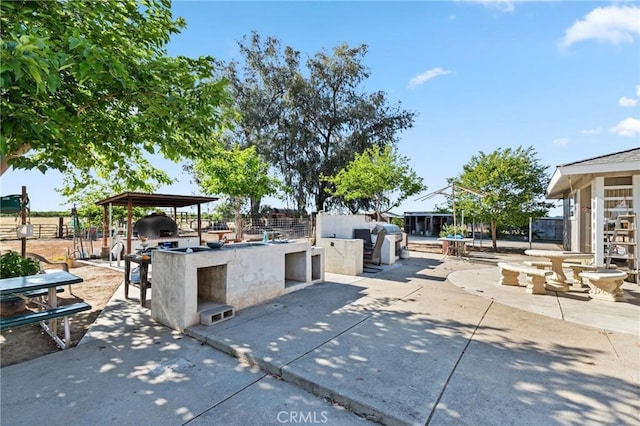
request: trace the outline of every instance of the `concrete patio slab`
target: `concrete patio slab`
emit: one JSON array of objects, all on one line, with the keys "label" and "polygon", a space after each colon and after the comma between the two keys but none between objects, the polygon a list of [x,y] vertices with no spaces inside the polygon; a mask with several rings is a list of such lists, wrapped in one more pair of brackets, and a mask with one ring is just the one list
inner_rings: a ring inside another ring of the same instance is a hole
[{"label": "concrete patio slab", "polygon": [[[640,423],[638,396],[640,364],[637,327],[640,321],[639,305],[635,301],[637,286],[624,291],[633,296],[628,302],[587,301],[579,294],[533,296],[518,288],[503,289],[496,282],[497,268],[429,253],[412,254],[412,258],[398,262],[397,267],[358,277],[327,275],[327,281],[238,312],[235,317],[210,327],[198,326],[188,331],[207,344],[153,322],[136,300],[124,300],[118,292],[78,347],[0,369],[2,424],[29,425],[46,420],[47,424],[143,424],[166,425],[201,424],[270,424],[319,423],[331,425],[367,424],[367,418],[392,425],[575,424],[608,424],[635,425]],[[208,345],[241,358],[234,359]]]},{"label": "concrete patio slab", "polygon": [[[495,303],[488,312],[462,357],[444,392],[436,410],[428,423],[440,425],[478,424],[494,424],[498,418],[501,424],[635,424],[640,408],[637,385],[630,381],[626,366],[637,365],[637,360],[621,359],[605,333],[597,329],[556,320],[524,311],[515,311],[511,308]],[[624,346],[632,346],[637,343],[637,336],[619,334],[618,338],[625,340]]]},{"label": "concrete patio slab", "polygon": [[[158,325],[151,318],[149,314],[149,308],[143,308],[139,303],[139,299],[125,299],[124,294],[124,285],[121,285],[114,294],[99,316],[88,331],[83,337],[77,345],[81,345],[98,340],[106,342],[131,332],[143,326],[147,326]],[[139,295],[137,288],[130,292],[130,297]],[[151,295],[151,289],[147,289],[147,295]]]},{"label": "concrete patio slab", "polygon": [[199,343],[195,340],[161,326],[144,326],[111,340],[109,344],[97,340],[78,347],[48,355],[25,363],[2,368],[2,423],[15,425],[44,423],[60,425],[133,424],[174,425],[184,423],[263,378],[265,374],[256,367],[242,363]]},{"label": "concrete patio slab", "polygon": [[422,297],[414,293],[411,301],[402,301],[386,307],[365,321],[283,368],[283,378],[315,393],[332,398],[360,413],[365,413],[384,424],[423,424],[436,404],[441,389],[445,387],[449,375],[453,369],[460,354],[464,349],[483,313],[482,309],[477,309],[475,313],[467,312],[467,318],[464,323],[449,319],[440,319],[429,305],[428,292],[424,292]]},{"label": "concrete patio slab", "polygon": [[239,426],[256,425],[309,424],[321,424],[347,426],[355,426],[372,425],[370,421],[355,415],[348,410],[336,404],[331,404],[324,400],[300,391],[299,387],[270,376],[266,376],[237,395],[222,402],[191,421],[188,425],[200,425],[204,426],[213,425]]},{"label": "concrete patio slab", "polygon": [[321,283],[284,296],[277,299],[277,303],[264,304],[241,311],[233,319],[212,327],[199,325],[187,328],[186,333],[222,351],[239,358],[249,360],[270,373],[280,375],[282,367],[316,348],[368,318],[379,308],[400,299],[416,290],[418,285],[406,285],[391,287],[382,282],[371,281],[369,286],[361,285],[370,280],[361,280],[353,284]]},{"label": "concrete patio slab", "polygon": [[588,295],[588,289],[574,287],[568,292],[557,292],[547,290],[547,295],[534,295],[525,293],[525,285],[522,278],[520,287],[499,285],[499,269],[495,266],[479,266],[478,269],[457,270],[447,277],[453,284],[473,294],[496,301],[502,304],[514,307],[549,317],[584,325],[635,335],[640,335],[640,286],[633,283],[626,283],[621,287],[627,296],[625,301],[615,302],[591,299]]}]

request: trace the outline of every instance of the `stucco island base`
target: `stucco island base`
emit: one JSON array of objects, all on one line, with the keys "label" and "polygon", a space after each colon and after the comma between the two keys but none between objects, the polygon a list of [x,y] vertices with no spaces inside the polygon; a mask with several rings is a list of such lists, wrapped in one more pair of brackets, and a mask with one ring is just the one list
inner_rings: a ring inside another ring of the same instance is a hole
[{"label": "stucco island base", "polygon": [[323,248],[313,247],[307,240],[297,240],[286,243],[251,243],[229,244],[220,249],[210,249],[206,247],[193,247],[189,253],[182,249],[156,250],[153,255],[153,294],[151,306],[151,317],[166,326],[182,331],[188,327],[201,323],[208,325],[233,316],[235,311],[264,302],[268,300],[324,280],[324,252]]}]

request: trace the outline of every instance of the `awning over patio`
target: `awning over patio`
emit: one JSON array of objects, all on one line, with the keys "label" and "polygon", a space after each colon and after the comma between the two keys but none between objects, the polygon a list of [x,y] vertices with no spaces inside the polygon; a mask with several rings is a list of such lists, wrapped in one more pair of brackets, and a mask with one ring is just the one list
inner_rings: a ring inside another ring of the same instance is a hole
[{"label": "awning over patio", "polygon": [[127,206],[128,210],[127,219],[127,253],[131,253],[132,217],[132,207],[170,207],[174,208],[174,218],[176,217],[176,208],[197,205],[198,238],[202,241],[201,217],[201,204],[217,201],[217,197],[194,196],[163,194],[154,194],[135,192],[125,192],[96,202],[96,205],[100,205],[104,207],[103,220],[104,233],[103,242],[104,247],[108,247],[108,227],[109,229],[107,210],[109,205],[116,206]]}]

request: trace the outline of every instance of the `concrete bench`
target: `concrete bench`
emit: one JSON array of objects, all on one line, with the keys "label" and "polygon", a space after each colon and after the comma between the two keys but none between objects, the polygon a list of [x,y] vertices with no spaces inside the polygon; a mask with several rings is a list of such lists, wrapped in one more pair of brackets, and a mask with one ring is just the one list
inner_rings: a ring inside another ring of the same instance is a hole
[{"label": "concrete bench", "polygon": [[553,271],[541,269],[520,263],[513,263],[499,262],[498,264],[501,273],[500,284],[503,285],[519,286],[518,276],[522,273],[527,275],[527,285],[526,292],[532,294],[546,294],[545,285],[547,276],[552,275]]},{"label": "concrete bench", "polygon": [[[582,277],[580,275],[581,272],[594,271],[598,269],[598,266],[594,265],[588,265],[580,263],[568,262],[564,262],[562,266],[567,269],[571,269],[572,273],[573,283],[575,285],[582,285],[583,283]],[[552,264],[550,261],[525,261],[524,264],[541,269],[546,269],[551,268]]]},{"label": "concrete bench", "polygon": [[624,281],[628,276],[626,272],[620,270],[610,269],[600,269],[595,271],[581,272],[580,275],[585,282],[589,285],[590,289],[589,294],[591,298],[612,301],[624,301],[626,298],[622,289],[620,288]]},{"label": "concrete bench", "polygon": [[573,277],[573,285],[581,285],[586,284],[580,274],[583,272],[594,271],[598,270],[598,266],[594,265],[586,265],[577,263],[573,264],[563,264],[563,266],[571,269]]},{"label": "concrete bench", "polygon": [[528,266],[535,267],[539,269],[544,269],[551,268],[552,264],[552,262],[548,261],[524,261],[523,263]]}]

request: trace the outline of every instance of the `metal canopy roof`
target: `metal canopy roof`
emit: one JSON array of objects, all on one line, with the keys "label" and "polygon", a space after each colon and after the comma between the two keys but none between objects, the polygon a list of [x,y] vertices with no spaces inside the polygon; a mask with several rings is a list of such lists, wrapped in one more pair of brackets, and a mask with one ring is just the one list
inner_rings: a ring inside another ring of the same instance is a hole
[{"label": "metal canopy roof", "polygon": [[141,207],[183,207],[216,201],[217,197],[191,196],[180,195],[158,194],[154,194],[134,192],[126,192],[98,201],[95,204],[105,206],[110,204],[117,206],[128,206],[130,201],[132,206]]}]

